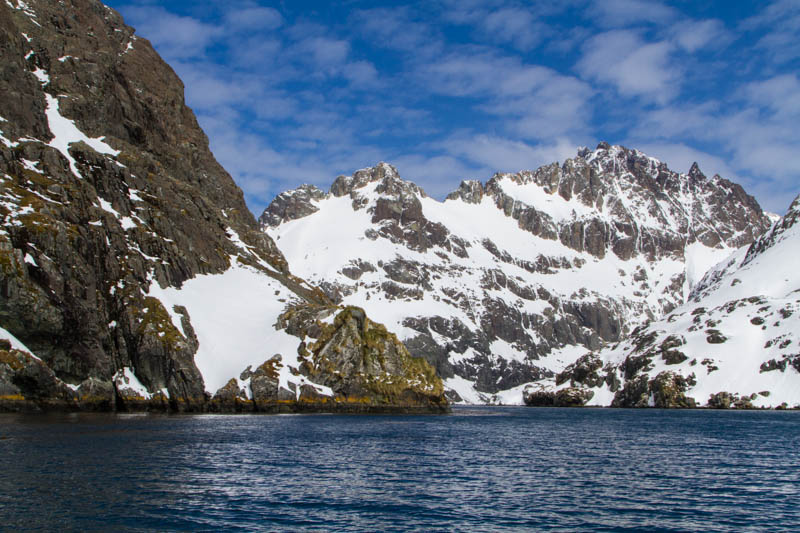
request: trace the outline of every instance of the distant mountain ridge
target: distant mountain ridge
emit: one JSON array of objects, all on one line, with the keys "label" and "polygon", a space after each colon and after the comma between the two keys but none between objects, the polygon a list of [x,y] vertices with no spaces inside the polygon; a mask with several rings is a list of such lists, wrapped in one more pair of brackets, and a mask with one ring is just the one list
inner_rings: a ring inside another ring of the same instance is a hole
[{"label": "distant mountain ridge", "polygon": [[521,401],[521,388],[531,382],[553,377],[583,354],[624,340],[634,329],[681,306],[707,269],[740,247],[749,245],[772,224],[755,200],[738,185],[718,176],[706,177],[695,163],[687,175],[671,171],[665,164],[636,150],[600,143],[595,150],[581,149],[575,158],[515,174],[496,174],[488,182],[466,181],[442,203],[427,196],[419,186],[400,178],[396,169],[385,162],[336,179],[327,193],[309,184],[278,195],[258,220],[292,264],[301,264],[301,275],[319,285],[335,300],[362,306],[398,332],[412,353],[427,357],[445,379],[453,398],[471,401]]}]

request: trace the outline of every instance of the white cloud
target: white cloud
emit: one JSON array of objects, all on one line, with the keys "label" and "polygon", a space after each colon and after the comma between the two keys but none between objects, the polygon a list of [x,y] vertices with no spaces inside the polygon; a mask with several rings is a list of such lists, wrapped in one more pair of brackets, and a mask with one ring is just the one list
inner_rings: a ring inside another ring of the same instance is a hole
[{"label": "white cloud", "polygon": [[149,39],[156,47],[161,55],[174,59],[185,59],[204,55],[207,47],[223,32],[222,28],[201,21],[191,17],[175,15],[159,7],[146,6],[148,7],[131,7],[125,11],[126,19],[137,28],[137,33]]},{"label": "white cloud", "polygon": [[505,76],[510,75],[514,67],[519,67],[519,62],[504,58],[499,58],[484,49],[467,48],[457,53],[452,53],[420,66],[416,73],[420,85],[427,84],[429,90],[436,93],[452,96],[468,96],[483,95],[510,89],[519,92],[525,91],[520,87],[507,83]]},{"label": "white cloud", "polygon": [[227,105],[239,104],[252,105],[263,95],[268,85],[265,81],[252,74],[238,73],[232,76],[224,69],[208,62],[183,62],[173,61],[172,66],[184,82],[187,101],[195,108],[202,110]]},{"label": "white cloud", "polygon": [[575,78],[565,77],[553,73],[539,85],[523,96],[498,99],[495,103],[488,104],[482,108],[503,118],[507,130],[524,139],[532,139],[549,140],[572,133],[586,132],[592,114],[589,101],[593,94],[592,88]]},{"label": "white cloud", "polygon": [[775,114],[790,115],[800,118],[800,82],[796,74],[783,74],[766,80],[749,83],[744,89],[744,94],[754,104],[772,110]]},{"label": "white cloud", "polygon": [[304,38],[294,45],[291,50],[297,58],[311,63],[318,68],[328,70],[339,66],[345,62],[350,52],[350,44],[344,40],[318,36],[313,36]]},{"label": "white cloud", "polygon": [[605,27],[622,27],[644,23],[666,23],[677,17],[677,13],[675,9],[655,0],[594,0],[588,10],[587,14],[589,19]]},{"label": "white cloud", "polygon": [[497,172],[517,172],[521,170],[531,170],[543,165],[558,161],[559,162],[576,155],[576,144],[565,139],[558,139],[550,143],[536,144],[532,145],[519,141],[486,135],[476,135],[463,134],[449,138],[441,143],[442,148],[452,156],[462,158]]},{"label": "white cloud", "polygon": [[636,124],[632,129],[632,136],[639,138],[648,138],[667,139],[671,138],[692,139],[706,139],[710,132],[709,125],[715,124],[717,117],[721,112],[719,103],[713,102],[705,102],[697,105],[677,105],[667,106],[648,111],[637,110]]},{"label": "white cloud", "polygon": [[706,20],[681,20],[676,23],[670,28],[670,32],[676,44],[688,53],[693,53],[707,47],[717,48],[725,46],[733,40],[733,37],[721,21],[714,19]]},{"label": "white cloud", "polygon": [[800,57],[800,17],[800,4],[795,0],[778,0],[771,3],[759,14],[743,22],[742,29],[758,32],[761,36],[756,46],[766,53],[765,59],[779,64],[794,60]]},{"label": "white cloud", "polygon": [[354,30],[366,41],[375,46],[407,52],[413,52],[417,57],[433,55],[441,48],[439,33],[435,27],[416,19],[409,8],[405,7],[375,8],[355,11],[351,17],[350,24]]},{"label": "white cloud", "polygon": [[547,26],[536,20],[529,10],[516,7],[508,7],[497,10],[492,10],[481,19],[481,27],[486,33],[500,42],[509,42],[521,50],[528,50],[539,44],[546,34]]},{"label": "white cloud", "polygon": [[289,74],[286,69],[286,65],[283,59],[283,44],[279,38],[275,37],[274,33],[267,33],[256,32],[239,35],[230,39],[226,42],[230,45],[227,52],[231,62],[224,68],[234,67],[241,70],[256,70],[267,71],[271,73],[270,78],[274,80],[277,76],[282,78]]},{"label": "white cloud", "polygon": [[427,84],[428,90],[448,97],[460,96],[478,100],[471,105],[473,110],[485,112],[500,119],[499,128],[523,139],[550,139],[570,133],[585,131],[591,116],[589,101],[595,93],[588,84],[574,77],[562,75],[547,67],[525,64],[515,57],[496,54],[490,51],[473,49],[469,47],[422,66],[416,74],[420,85]]},{"label": "white cloud", "polygon": [[575,5],[584,3],[584,0],[563,0],[559,2],[529,0],[521,2],[510,0],[469,1],[461,0],[443,0],[442,5],[442,18],[452,24],[470,26],[476,41],[502,45],[509,44],[520,51],[528,52],[545,42],[549,44],[553,40],[561,37],[561,28],[557,29],[545,19],[563,12]]},{"label": "white cloud", "polygon": [[342,68],[342,73],[344,77],[351,81],[354,85],[364,89],[374,87],[378,85],[379,75],[377,70],[372,63],[365,61],[355,61],[347,64]]},{"label": "white cloud", "polygon": [[636,31],[629,30],[614,30],[592,37],[583,47],[583,55],[575,67],[585,78],[613,85],[619,93],[625,96],[641,97],[663,103],[669,100],[678,92],[680,83],[680,70],[671,63],[669,56],[673,49],[673,45],[666,41],[651,43],[645,42]]},{"label": "white cloud", "polygon": [[393,139],[404,138],[412,138],[418,141],[422,137],[440,132],[434,125],[434,118],[428,110],[393,104],[377,98],[371,101],[357,104],[352,111],[352,115],[361,120],[364,126],[360,135],[371,135],[375,136],[390,135]]},{"label": "white cloud", "polygon": [[497,0],[442,0],[442,17],[447,21],[458,24],[473,24],[483,19],[490,10],[497,8],[503,5],[503,1]]},{"label": "white cloud", "polygon": [[251,8],[237,9],[229,11],[225,14],[225,26],[233,31],[252,30],[262,31],[269,30],[273,30],[279,27],[283,24],[283,18],[277,10],[267,7],[249,7]]}]

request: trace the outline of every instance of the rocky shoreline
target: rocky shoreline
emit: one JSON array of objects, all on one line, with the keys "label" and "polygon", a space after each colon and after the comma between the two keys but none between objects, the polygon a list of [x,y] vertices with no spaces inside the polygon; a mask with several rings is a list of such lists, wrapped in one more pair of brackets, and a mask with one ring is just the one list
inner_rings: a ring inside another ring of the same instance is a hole
[{"label": "rocky shoreline", "polygon": [[[706,405],[700,405],[692,398],[688,398],[682,394],[669,396],[653,394],[653,402],[646,394],[637,402],[626,401],[625,396],[621,396],[619,402],[616,397],[610,406],[585,405],[593,396],[593,390],[577,387],[567,387],[556,391],[550,390],[526,390],[523,394],[524,404],[528,407],[604,408],[643,409],[685,409],[708,410],[800,410],[800,405],[790,406],[785,402],[776,406],[757,406],[752,403],[759,395],[742,396],[724,391],[710,395]],[[650,384],[657,386],[666,379],[657,379]]]},{"label": "rocky shoreline", "polygon": [[91,413],[136,413],[187,414],[241,414],[264,415],[290,414],[371,414],[408,415],[449,414],[451,410],[450,405],[424,406],[389,404],[383,405],[358,402],[314,402],[301,400],[294,402],[290,401],[258,406],[255,402],[241,401],[231,405],[209,400],[203,403],[185,404],[145,400],[138,402],[120,402],[118,397],[112,400],[104,398],[82,398],[72,401],[47,399],[35,400],[5,396],[0,398],[0,414]]}]

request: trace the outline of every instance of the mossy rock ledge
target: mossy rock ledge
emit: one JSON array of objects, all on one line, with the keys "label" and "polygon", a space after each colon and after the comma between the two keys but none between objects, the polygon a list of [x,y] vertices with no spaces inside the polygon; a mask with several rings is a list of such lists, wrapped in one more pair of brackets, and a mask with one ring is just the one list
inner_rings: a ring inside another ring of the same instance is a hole
[{"label": "mossy rock ledge", "polygon": [[284,315],[289,328],[314,337],[314,341],[300,347],[299,354],[301,363],[300,372],[312,382],[333,390],[333,397],[319,395],[312,386],[301,386],[298,402],[304,407],[316,407],[326,410],[357,412],[444,412],[450,410],[441,379],[430,364],[422,358],[412,356],[401,341],[383,326],[370,320],[362,308],[349,306],[339,311],[331,323],[323,323],[317,320],[311,321],[300,312],[290,312],[291,316]]}]

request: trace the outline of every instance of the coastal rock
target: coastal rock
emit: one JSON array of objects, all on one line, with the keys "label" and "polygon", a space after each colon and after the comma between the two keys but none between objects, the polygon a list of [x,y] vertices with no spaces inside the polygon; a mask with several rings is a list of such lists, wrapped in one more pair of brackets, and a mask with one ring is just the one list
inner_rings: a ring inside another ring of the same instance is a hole
[{"label": "coastal rock", "polygon": [[523,401],[525,405],[532,407],[555,407],[555,392],[551,390],[546,390],[539,388],[532,388],[530,386],[523,390]]},{"label": "coastal rock", "polygon": [[650,406],[650,396],[649,381],[647,375],[641,375],[631,379],[627,379],[622,388],[615,394],[611,405],[614,407],[633,407],[638,408]]},{"label": "coastal rock", "polygon": [[250,401],[245,390],[240,387],[236,379],[231,378],[226,384],[215,393],[210,402],[212,409],[216,409],[226,412],[241,412],[245,406],[250,410],[252,409]]},{"label": "coastal rock", "polygon": [[523,391],[523,400],[525,405],[532,407],[583,407],[594,396],[594,392],[585,388],[579,387],[569,387],[553,390],[535,386],[528,386]]},{"label": "coastal rock", "polygon": [[668,371],[663,371],[648,383],[649,388],[653,398],[653,406],[659,408],[692,408],[696,406],[696,402],[691,398],[687,398],[685,394],[691,381],[679,374]]},{"label": "coastal rock", "polygon": [[[347,307],[337,313],[332,323],[318,324],[321,328],[318,338],[303,349],[301,372],[314,383],[329,388],[333,394],[332,398],[324,398],[317,390],[301,389],[300,400],[311,403],[330,401],[348,406],[355,410],[371,410],[387,406],[393,406],[411,410],[437,405],[443,410],[448,406],[441,381],[431,366],[422,358],[412,357],[402,342],[382,325],[372,322],[361,308]],[[297,315],[290,310],[284,319],[291,322]]]},{"label": "coastal rock", "polygon": [[585,405],[593,397],[594,392],[588,389],[572,387],[561,389],[555,393],[554,406],[559,407],[580,407]]}]

